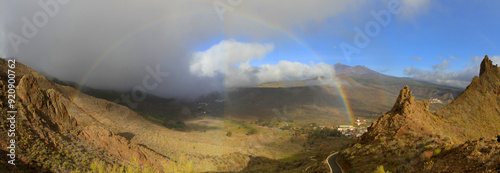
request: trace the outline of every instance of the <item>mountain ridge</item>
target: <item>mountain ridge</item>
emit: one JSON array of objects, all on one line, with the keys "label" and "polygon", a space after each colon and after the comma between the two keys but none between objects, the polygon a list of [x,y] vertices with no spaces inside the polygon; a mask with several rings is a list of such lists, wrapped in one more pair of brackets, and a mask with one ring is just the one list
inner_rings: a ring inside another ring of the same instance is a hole
[{"label": "mountain ridge", "polygon": [[[119,163],[136,161],[140,164],[151,165],[157,165],[168,160],[118,135],[116,130],[103,125],[105,117],[99,116],[95,110],[86,109],[81,106],[82,102],[78,99],[89,97],[84,94],[78,94],[73,88],[56,84],[18,61],[16,65],[17,96],[16,100],[17,116],[17,126],[18,134],[15,139],[18,143],[18,164],[25,165],[35,170],[54,170],[64,171],[76,167],[86,167],[91,161],[95,159],[110,163]],[[101,103],[108,104],[108,108],[124,109],[124,107],[99,99],[94,100]],[[6,70],[2,70],[0,86],[5,88]],[[53,163],[64,161],[64,167],[53,167],[58,165]],[[40,151],[40,154],[29,157],[31,151]],[[6,67],[6,61],[2,59],[0,65]],[[2,98],[6,98],[6,92],[1,92]],[[7,146],[2,139],[0,146]],[[84,145],[88,152],[80,150]],[[2,132],[2,137],[8,138]],[[34,171],[21,169],[20,171]],[[6,130],[4,124],[2,130]]]},{"label": "mountain ridge", "polygon": [[339,63],[338,63],[334,65],[333,66],[335,70],[335,74],[339,75],[340,74],[345,74],[349,76],[364,76],[383,75],[381,73],[374,71],[369,68],[365,66],[359,65],[354,66],[350,66]]},{"label": "mountain ridge", "polygon": [[[392,109],[373,122],[366,133],[361,136],[357,142],[343,150],[341,157],[348,163],[344,165],[353,172],[374,170],[381,166],[391,171],[414,172],[463,172],[500,170],[500,149],[500,144],[495,140],[500,128],[499,123],[500,119],[500,96],[499,92],[500,86],[500,75],[498,66],[493,66],[491,61],[486,55],[482,62],[479,76],[474,77],[466,90],[450,103],[433,114],[428,111],[428,101],[415,101],[408,87],[402,89]],[[385,159],[374,162],[369,162],[365,159],[385,157]]]}]

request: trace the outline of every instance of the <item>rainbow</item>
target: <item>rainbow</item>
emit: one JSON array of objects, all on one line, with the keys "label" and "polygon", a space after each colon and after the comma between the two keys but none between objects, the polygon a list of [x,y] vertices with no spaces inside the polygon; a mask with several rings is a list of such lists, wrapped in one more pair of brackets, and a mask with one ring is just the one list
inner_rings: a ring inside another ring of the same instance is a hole
[{"label": "rainbow", "polygon": [[[211,9],[206,11],[186,11],[180,14],[172,16],[168,16],[166,15],[150,21],[146,23],[140,27],[136,30],[124,36],[106,48],[100,56],[95,60],[93,64],[89,69],[84,75],[80,81],[81,86],[78,89],[78,91],[73,98],[77,99],[83,87],[88,81],[95,71],[107,57],[123,44],[133,38],[140,33],[145,31],[151,28],[159,25],[164,23],[168,21],[176,20],[195,15],[199,15],[201,13],[208,13],[212,14],[214,13]],[[264,27],[268,29],[276,31],[284,35],[292,40],[299,45],[307,50],[317,59],[321,61],[324,60],[312,48],[301,39],[294,34],[290,31],[261,19],[256,16],[249,15],[247,14],[234,13],[230,14],[239,16],[242,20],[246,20],[253,23]],[[338,91],[344,106],[346,112],[346,116],[350,124],[354,124],[355,118],[348,99],[346,96],[345,92],[338,80],[335,76],[335,72],[328,68],[330,76],[333,79],[335,88]]]},{"label": "rainbow", "polygon": [[[309,51],[315,57],[320,60],[322,60],[322,58],[308,45],[298,37],[295,35],[290,31],[272,24],[257,17],[248,15],[238,15],[243,17],[243,19],[250,21],[263,26],[269,29],[275,30],[283,34],[289,38]],[[330,76],[333,79],[335,88],[338,91],[342,101],[344,104],[344,108],[346,111],[346,117],[351,125],[355,122],[355,118],[349,101],[342,86],[339,82],[335,75],[335,72],[328,69]]]},{"label": "rainbow", "polygon": [[349,124],[353,125],[353,124],[355,121],[354,113],[353,113],[349,99],[348,99],[342,86],[338,81],[338,80],[334,74],[335,74],[334,72],[330,72],[332,78],[335,83],[335,85],[334,85],[337,90],[338,91],[342,101],[344,103],[344,107],[346,111],[347,119],[348,117]]}]

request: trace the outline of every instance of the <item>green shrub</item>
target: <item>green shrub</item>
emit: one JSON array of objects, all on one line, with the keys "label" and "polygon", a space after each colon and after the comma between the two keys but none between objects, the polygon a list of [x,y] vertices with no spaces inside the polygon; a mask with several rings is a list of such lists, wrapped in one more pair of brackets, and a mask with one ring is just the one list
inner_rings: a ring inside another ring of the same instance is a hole
[{"label": "green shrub", "polygon": [[232,132],[230,131],[226,133],[226,136],[231,137],[232,136]]},{"label": "green shrub", "polygon": [[385,173],[385,171],[383,165],[378,166],[377,169],[372,173]]},{"label": "green shrub", "polygon": [[323,129],[315,128],[317,129],[308,132],[308,137],[325,138],[329,136],[332,137],[340,137],[342,135],[341,132],[335,129]]},{"label": "green shrub", "polygon": [[252,135],[257,133],[257,130],[253,128],[251,129],[247,132],[247,135]]},{"label": "green shrub", "polygon": [[351,156],[347,159],[350,161],[352,161],[355,157],[356,156]]},{"label": "green shrub", "polygon": [[288,130],[292,129],[292,125],[284,125],[286,126],[282,126],[280,129],[284,130]]},{"label": "green shrub", "polygon": [[434,150],[433,155],[435,156],[440,154],[441,152],[441,148],[438,148]]}]

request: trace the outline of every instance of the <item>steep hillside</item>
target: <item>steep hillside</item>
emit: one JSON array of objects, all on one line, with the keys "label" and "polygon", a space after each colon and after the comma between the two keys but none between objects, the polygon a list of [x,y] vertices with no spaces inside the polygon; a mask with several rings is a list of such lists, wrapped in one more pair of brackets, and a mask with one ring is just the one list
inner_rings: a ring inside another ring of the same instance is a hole
[{"label": "steep hillside", "polygon": [[428,110],[429,103],[427,101],[419,102],[415,101],[412,93],[406,85],[401,91],[392,109],[388,112],[380,117],[378,120],[374,121],[365,134],[361,136],[360,143],[363,144],[377,142],[380,137],[389,138],[402,137],[408,134],[413,133],[425,135],[429,135],[433,133],[438,125],[435,119],[436,119]]},{"label": "steep hillside", "polygon": [[[155,123],[148,121],[127,107],[80,93],[72,87],[57,85],[25,65],[17,62],[15,68],[17,85],[16,89],[17,93],[16,103],[17,113],[15,122],[10,121],[5,111],[1,111],[0,138],[9,139],[8,133],[13,123],[17,134],[15,135],[16,155],[14,163],[18,166],[7,165],[6,169],[29,172],[40,171],[68,172],[72,170],[89,170],[102,163],[127,166],[141,165],[159,170],[165,169],[172,170],[182,167],[187,166],[198,171],[235,171],[245,168],[250,154],[258,156],[274,158],[275,153],[269,152],[270,148],[266,146],[258,148],[228,144],[239,138],[229,139],[225,138],[226,131],[213,131],[214,134],[177,132]],[[0,83],[2,104],[0,104],[2,110],[10,110],[7,100],[7,61],[0,59]],[[248,140],[260,140],[256,142],[247,142],[254,145],[266,145],[275,141],[254,139],[263,137],[269,139],[273,138],[255,135],[244,138]],[[1,153],[8,153],[7,147],[11,145],[9,140],[0,140]],[[7,162],[8,157],[2,157],[2,164]],[[292,147],[300,144],[288,144]],[[197,166],[192,166],[195,161]],[[283,148],[288,147],[286,143]],[[143,166],[134,166],[138,168]]]},{"label": "steep hillside", "polygon": [[499,103],[499,80],[500,74],[497,66],[493,66],[487,55],[481,64],[480,77],[475,77],[465,91],[450,104],[433,114],[428,111],[428,103],[415,101],[408,87],[402,89],[392,109],[383,115],[368,128],[368,132],[362,135],[356,143],[343,150],[342,157],[347,163],[343,166],[352,172],[370,172],[380,167],[395,172],[486,172],[500,170],[500,143],[496,142],[496,138],[500,124],[495,122],[499,121],[500,115],[498,111]]},{"label": "steep hillside", "polygon": [[350,76],[359,83],[366,86],[383,90],[392,93],[396,93],[401,88],[406,85],[411,86],[415,97],[420,100],[427,100],[431,98],[436,98],[441,100],[445,102],[450,102],[462,92],[462,90],[455,88],[447,87],[414,80],[410,78],[400,78],[391,76],[379,75],[374,76]]},{"label": "steep hillside", "polygon": [[350,107],[355,117],[366,118],[374,118],[369,116],[380,112],[390,107],[390,98],[396,96],[386,92],[362,86],[353,86],[342,88],[343,94],[342,96],[338,89],[332,86],[316,86],[298,87],[276,88],[240,88],[227,92],[224,102],[224,115],[231,116],[236,116],[244,119],[248,118],[253,119],[278,117],[285,118],[290,118],[305,124],[315,122],[322,122],[321,125],[336,125],[349,123],[346,113],[343,97],[350,103]]},{"label": "steep hillside", "polygon": [[[119,135],[121,131],[106,125],[114,122],[108,117],[104,117],[100,112],[102,108],[108,109],[111,114],[120,115],[120,118],[133,117],[133,113],[123,106],[119,106],[100,99],[94,99],[89,103],[95,106],[82,106],[82,100],[89,96],[82,95],[75,97],[76,93],[73,88],[60,86],[51,82],[41,75],[20,63],[16,63],[15,69],[17,85],[16,89],[17,95],[15,106],[17,111],[14,121],[6,119],[13,116],[5,111],[0,112],[2,117],[0,135],[2,139],[15,139],[16,153],[15,167],[9,164],[9,169],[21,169],[17,171],[66,171],[78,168],[88,168],[92,162],[102,161],[113,164],[126,164],[134,161],[138,163],[151,166],[169,162],[170,160]],[[1,71],[0,76],[0,86],[2,90],[0,94],[2,110],[8,110],[7,95],[7,63],[3,58],[0,62]],[[0,144],[3,153],[12,144],[7,140],[1,140]],[[15,126],[16,133],[15,137],[7,136],[7,131],[11,130]],[[6,158],[2,156],[2,162],[6,162]]]},{"label": "steep hillside", "polygon": [[490,61],[487,55],[482,62],[481,65],[479,77],[474,77],[471,83],[464,92],[457,97],[453,102],[436,112],[436,115],[453,125],[450,130],[457,133],[456,138],[460,140],[475,139],[481,137],[490,138],[500,133],[500,73],[497,65],[493,65],[491,59]]},{"label": "steep hillside", "polygon": [[[304,135],[295,136],[293,131],[266,127],[253,124],[228,120],[207,115],[194,118],[183,115],[201,114],[197,112],[190,112],[191,105],[184,111],[183,104],[179,104],[169,99],[151,98],[140,105],[138,109],[145,110],[156,106],[147,104],[158,101],[167,102],[157,104],[159,108],[139,114],[125,106],[84,94],[69,86],[64,86],[54,83],[30,68],[18,62],[13,70],[16,72],[16,88],[17,94],[15,106],[17,111],[15,123],[10,120],[6,110],[10,110],[8,100],[8,62],[0,58],[0,109],[0,139],[0,152],[5,155],[12,151],[6,147],[11,146],[9,132],[15,124],[16,136],[11,138],[15,141],[15,166],[8,163],[10,157],[1,157],[1,171],[20,172],[57,172],[86,171],[95,172],[99,169],[108,169],[103,172],[118,170],[156,172],[160,171],[173,172],[185,171],[190,172],[228,172],[261,169],[255,162],[253,158],[273,160],[268,166],[291,164],[296,166],[276,168],[283,171],[303,170],[314,164],[315,170],[326,170],[321,160],[308,159],[317,150],[328,153],[324,148],[333,144],[317,145],[306,145],[308,138]],[[179,113],[183,114],[181,120],[176,120],[175,124],[189,127],[189,131],[180,131],[174,128],[167,128],[163,122],[149,115],[157,113],[162,115]],[[211,97],[206,97],[207,101],[213,101]],[[338,147],[344,144],[334,145]],[[290,157],[294,159],[284,159]]]}]

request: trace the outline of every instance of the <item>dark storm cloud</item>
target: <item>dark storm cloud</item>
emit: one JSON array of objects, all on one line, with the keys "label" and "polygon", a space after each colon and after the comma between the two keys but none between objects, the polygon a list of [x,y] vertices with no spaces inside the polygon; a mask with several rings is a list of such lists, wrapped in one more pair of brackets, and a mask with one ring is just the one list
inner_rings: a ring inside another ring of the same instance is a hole
[{"label": "dark storm cloud", "polygon": [[[251,18],[272,24],[278,28],[290,29],[304,27],[313,22],[319,25],[328,18],[339,14],[349,12],[349,8],[362,6],[368,1],[302,1],[278,0],[274,1],[254,0],[246,0],[227,9],[222,22],[213,3],[218,1],[187,0],[151,1],[141,1],[115,0],[103,1],[89,0],[85,1],[67,0],[19,0],[13,1],[1,0],[0,5],[0,56],[9,58],[14,57],[31,67],[46,74],[64,80],[83,82],[90,86],[100,88],[129,89],[143,84],[143,78],[149,74],[146,68],[155,68],[158,63],[162,70],[169,73],[157,89],[151,92],[162,95],[180,97],[197,95],[225,88],[225,75],[201,76],[192,74],[189,69],[193,62],[193,54],[202,50],[196,50],[201,46],[212,44],[213,39],[225,40],[243,35],[249,38],[264,38],[274,34],[241,18]],[[402,0],[412,9],[416,9],[426,5],[426,1]],[[418,10],[408,10],[415,14]]]}]

